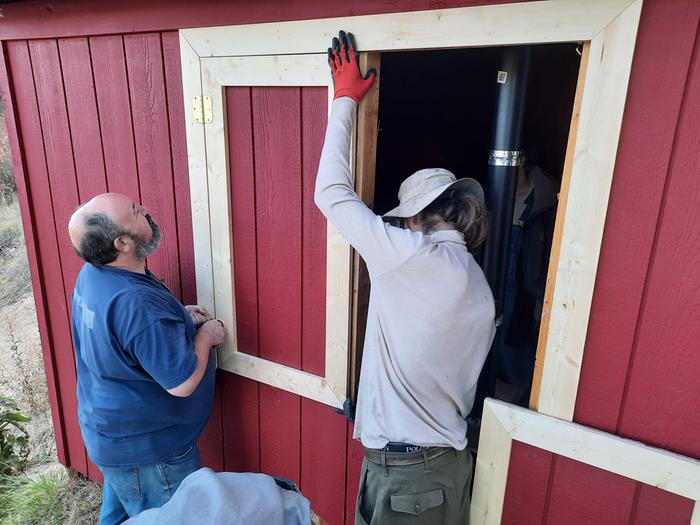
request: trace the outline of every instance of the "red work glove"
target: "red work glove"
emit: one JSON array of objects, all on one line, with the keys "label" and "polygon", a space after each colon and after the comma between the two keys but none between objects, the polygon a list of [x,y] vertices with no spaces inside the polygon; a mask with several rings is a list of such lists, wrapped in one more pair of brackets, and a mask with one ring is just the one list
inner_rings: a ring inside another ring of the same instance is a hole
[{"label": "red work glove", "polygon": [[345,96],[352,98],[355,102],[359,102],[370,88],[377,74],[376,69],[371,68],[363,78],[359,68],[358,58],[352,33],[347,34],[341,30],[338,38],[333,38],[332,48],[328,48],[328,61],[331,69],[334,85],[334,99]]}]

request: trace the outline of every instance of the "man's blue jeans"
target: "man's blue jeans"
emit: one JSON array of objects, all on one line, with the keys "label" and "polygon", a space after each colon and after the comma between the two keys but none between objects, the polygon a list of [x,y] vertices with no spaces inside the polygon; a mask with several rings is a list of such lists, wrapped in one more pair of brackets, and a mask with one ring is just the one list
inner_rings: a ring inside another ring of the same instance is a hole
[{"label": "man's blue jeans", "polygon": [[196,444],[185,453],[167,462],[130,468],[117,468],[99,467],[104,476],[103,498],[100,516],[100,525],[117,525],[147,509],[161,506],[169,500],[186,476],[200,468],[200,457]]}]

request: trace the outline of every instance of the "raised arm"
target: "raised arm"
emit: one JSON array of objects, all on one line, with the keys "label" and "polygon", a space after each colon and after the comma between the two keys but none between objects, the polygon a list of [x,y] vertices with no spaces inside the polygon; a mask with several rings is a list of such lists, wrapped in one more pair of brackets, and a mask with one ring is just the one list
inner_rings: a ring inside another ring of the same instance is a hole
[{"label": "raised arm", "polygon": [[360,200],[353,187],[350,168],[351,136],[354,128],[357,104],[370,88],[376,74],[373,69],[364,77],[360,72],[352,34],[345,35],[341,30],[339,38],[333,38],[333,49],[329,48],[329,63],[334,79],[335,95],[330,114],[315,187],[315,202],[327,219],[338,229],[365,260],[371,273],[383,273],[400,265],[413,254],[424,240],[422,234],[394,227],[387,224]]}]

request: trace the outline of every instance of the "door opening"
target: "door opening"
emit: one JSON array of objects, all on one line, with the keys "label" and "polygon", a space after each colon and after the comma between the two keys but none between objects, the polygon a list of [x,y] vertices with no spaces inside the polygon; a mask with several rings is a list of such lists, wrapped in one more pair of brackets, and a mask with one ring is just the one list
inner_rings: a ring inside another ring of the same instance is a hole
[{"label": "door opening", "polygon": [[[531,45],[530,70],[525,103],[521,150],[525,160],[518,173],[518,190],[509,246],[504,248],[508,254],[503,320],[490,353],[490,377],[483,380],[471,417],[479,418],[484,396],[490,396],[527,407],[531,387],[552,237],[581,56],[575,43]],[[481,182],[488,196],[488,161],[503,47],[382,53],[374,193],[374,211],[380,215],[396,205],[399,185],[411,173],[426,167],[446,167],[458,177],[472,177]],[[475,447],[479,437],[470,436],[471,445]],[[357,330],[364,330],[364,325],[358,321]]]}]

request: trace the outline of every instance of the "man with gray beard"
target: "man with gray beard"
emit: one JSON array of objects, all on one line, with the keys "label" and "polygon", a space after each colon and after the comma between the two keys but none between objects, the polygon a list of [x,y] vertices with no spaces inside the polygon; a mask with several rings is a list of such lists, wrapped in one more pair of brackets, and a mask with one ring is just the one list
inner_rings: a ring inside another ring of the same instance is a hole
[{"label": "man with gray beard", "polygon": [[78,412],[82,435],[90,457],[105,475],[100,524],[119,524],[148,508],[158,507],[167,502],[185,477],[201,467],[196,442],[209,419],[214,389],[214,360],[210,358],[211,349],[225,341],[224,325],[199,306],[183,306],[146,267],[146,257],[158,250],[160,230],[145,208],[122,194],[106,193],[97,196],[81,206],[71,217],[68,228],[71,241],[78,255],[86,262],[78,277],[72,299],[72,331],[76,355]]}]

